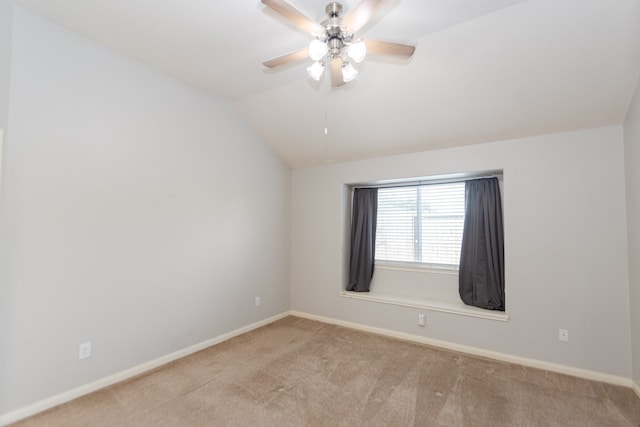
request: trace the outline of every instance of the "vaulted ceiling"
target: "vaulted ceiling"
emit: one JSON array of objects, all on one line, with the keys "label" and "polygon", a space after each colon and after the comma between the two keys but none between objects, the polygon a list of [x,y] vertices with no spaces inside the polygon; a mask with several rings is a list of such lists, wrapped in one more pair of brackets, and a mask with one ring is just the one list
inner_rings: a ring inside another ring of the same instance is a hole
[{"label": "vaulted ceiling", "polygon": [[[292,167],[297,167],[418,151],[622,123],[640,74],[640,0],[413,0],[391,1],[388,13],[373,23],[364,35],[369,38],[417,45],[413,59],[402,61],[370,55],[359,67],[358,79],[337,89],[308,78],[305,68],[313,62],[308,59],[274,70],[264,68],[261,61],[305,47],[311,39],[256,0],[14,0],[15,5],[185,81],[213,96],[228,100],[262,139]],[[326,0],[288,0],[312,20],[324,20]],[[346,13],[360,1],[342,0]]]}]

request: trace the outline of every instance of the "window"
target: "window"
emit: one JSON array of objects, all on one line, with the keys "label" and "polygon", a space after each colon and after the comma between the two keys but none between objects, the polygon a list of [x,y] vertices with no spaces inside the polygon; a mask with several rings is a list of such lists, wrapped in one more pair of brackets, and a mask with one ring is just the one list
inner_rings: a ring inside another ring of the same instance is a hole
[{"label": "window", "polygon": [[383,264],[411,264],[424,267],[433,268],[458,269],[464,221],[465,201],[465,182],[450,183],[379,188],[376,239],[376,262]]}]

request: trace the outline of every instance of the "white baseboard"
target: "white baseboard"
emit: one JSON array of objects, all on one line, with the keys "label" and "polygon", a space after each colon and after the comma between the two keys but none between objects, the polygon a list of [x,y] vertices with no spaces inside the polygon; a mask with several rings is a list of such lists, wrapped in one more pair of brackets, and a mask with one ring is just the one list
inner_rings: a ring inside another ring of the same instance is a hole
[{"label": "white baseboard", "polygon": [[291,315],[363,331],[420,343],[469,354],[517,364],[586,379],[633,388],[640,397],[640,388],[629,378],[563,365],[486,350],[470,346],[463,345],[441,340],[384,329],[335,319],[291,310]]},{"label": "white baseboard", "polygon": [[640,398],[640,386],[634,381],[632,381],[632,387],[638,397]]},{"label": "white baseboard", "polygon": [[26,406],[14,411],[0,415],[0,426],[5,426],[33,415],[114,384],[128,379],[173,361],[245,333],[266,325],[290,315],[288,311],[251,324],[172,353],[131,368],[53,396]]}]

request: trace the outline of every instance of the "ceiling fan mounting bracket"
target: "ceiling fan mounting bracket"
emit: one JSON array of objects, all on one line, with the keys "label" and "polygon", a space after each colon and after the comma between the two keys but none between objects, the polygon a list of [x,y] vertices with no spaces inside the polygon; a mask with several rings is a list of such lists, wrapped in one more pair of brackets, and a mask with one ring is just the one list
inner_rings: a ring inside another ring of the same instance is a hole
[{"label": "ceiling fan mounting bracket", "polygon": [[342,11],[343,7],[340,3],[336,2],[331,2],[326,6],[325,10],[327,14],[330,18],[337,18],[340,14]]}]

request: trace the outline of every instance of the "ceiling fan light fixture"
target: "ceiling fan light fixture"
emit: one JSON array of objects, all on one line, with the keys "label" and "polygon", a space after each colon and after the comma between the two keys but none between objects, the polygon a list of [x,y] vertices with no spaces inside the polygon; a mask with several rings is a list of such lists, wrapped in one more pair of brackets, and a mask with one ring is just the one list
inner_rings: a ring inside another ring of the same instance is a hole
[{"label": "ceiling fan light fixture", "polygon": [[326,43],[321,41],[317,39],[315,39],[310,42],[308,50],[309,51],[309,55],[314,61],[318,61],[326,56],[328,52],[328,47]]},{"label": "ceiling fan light fixture", "polygon": [[359,41],[354,43],[349,44],[347,50],[347,54],[351,59],[357,63],[359,63],[363,61],[366,55],[366,45],[364,41]]},{"label": "ceiling fan light fixture", "polygon": [[319,81],[323,73],[325,68],[323,64],[318,61],[313,64],[307,68],[307,71],[310,77],[317,81]]},{"label": "ceiling fan light fixture", "polygon": [[341,69],[344,82],[349,82],[353,80],[357,77],[358,73],[358,71],[348,62],[344,62]]},{"label": "ceiling fan light fixture", "polygon": [[274,68],[306,58],[311,58],[314,62],[307,70],[309,76],[318,81],[323,77],[325,67],[330,69],[332,87],[338,87],[355,79],[359,73],[351,64],[363,62],[367,53],[378,55],[392,55],[402,58],[410,58],[414,54],[415,46],[391,42],[359,39],[360,31],[365,31],[369,24],[375,23],[370,19],[377,17],[380,11],[385,12],[385,6],[390,6],[395,0],[352,0],[356,5],[343,17],[341,3],[331,0],[325,9],[328,18],[320,22],[312,20],[287,0],[261,0],[263,4],[304,32],[311,35],[313,39],[306,48],[262,62],[265,67]]}]

